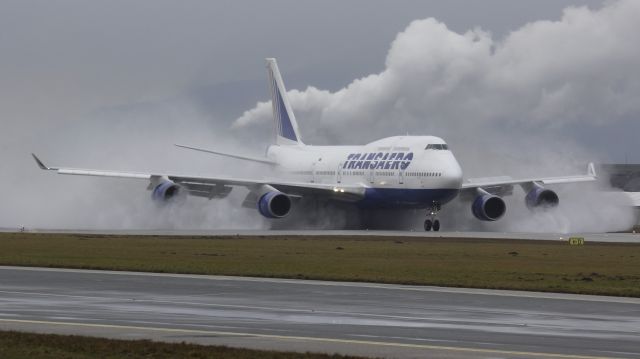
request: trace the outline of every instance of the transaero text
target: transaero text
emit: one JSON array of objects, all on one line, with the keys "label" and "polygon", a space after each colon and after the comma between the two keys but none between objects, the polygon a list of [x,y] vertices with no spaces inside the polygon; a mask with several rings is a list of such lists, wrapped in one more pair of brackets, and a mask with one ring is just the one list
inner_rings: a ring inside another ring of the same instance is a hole
[{"label": "transaero text", "polygon": [[345,169],[379,169],[392,170],[396,169],[405,170],[410,164],[413,159],[413,152],[404,153],[404,152],[378,152],[374,153],[352,153],[347,156],[347,161],[345,161],[342,168]]}]

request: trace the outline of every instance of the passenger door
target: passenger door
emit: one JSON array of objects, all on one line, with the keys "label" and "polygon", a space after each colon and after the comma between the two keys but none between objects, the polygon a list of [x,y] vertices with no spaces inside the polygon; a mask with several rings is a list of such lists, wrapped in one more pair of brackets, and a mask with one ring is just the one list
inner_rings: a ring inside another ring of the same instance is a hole
[{"label": "passenger door", "polygon": [[370,184],[374,184],[375,180],[375,170],[373,169],[369,169],[366,173],[367,178]]}]

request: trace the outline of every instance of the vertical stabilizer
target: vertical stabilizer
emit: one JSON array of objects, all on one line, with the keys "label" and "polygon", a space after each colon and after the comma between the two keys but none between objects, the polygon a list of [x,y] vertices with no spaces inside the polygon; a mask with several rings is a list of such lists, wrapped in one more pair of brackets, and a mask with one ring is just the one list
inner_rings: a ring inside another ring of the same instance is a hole
[{"label": "vertical stabilizer", "polygon": [[276,62],[276,58],[266,58],[272,102],[273,116],[275,127],[276,144],[281,145],[303,145],[296,120],[286,94],[286,90]]}]

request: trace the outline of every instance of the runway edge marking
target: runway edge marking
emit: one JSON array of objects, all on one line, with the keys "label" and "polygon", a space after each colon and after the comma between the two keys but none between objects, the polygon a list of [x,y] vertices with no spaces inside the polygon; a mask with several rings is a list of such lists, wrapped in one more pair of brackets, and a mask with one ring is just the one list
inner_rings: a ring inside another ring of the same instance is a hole
[{"label": "runway edge marking", "polygon": [[236,332],[214,331],[191,329],[148,327],[108,324],[86,323],[61,322],[33,320],[9,319],[0,318],[0,323],[35,324],[46,325],[69,326],[91,328],[116,329],[125,329],[160,332],[171,333],[196,334],[203,334],[223,336],[237,336],[270,339],[308,341],[347,344],[353,344],[421,349],[467,352],[528,356],[549,358],[572,359],[613,359],[610,357],[565,354],[528,352],[524,351],[515,351],[492,349],[471,348],[417,344],[375,341],[329,338],[279,335]]}]

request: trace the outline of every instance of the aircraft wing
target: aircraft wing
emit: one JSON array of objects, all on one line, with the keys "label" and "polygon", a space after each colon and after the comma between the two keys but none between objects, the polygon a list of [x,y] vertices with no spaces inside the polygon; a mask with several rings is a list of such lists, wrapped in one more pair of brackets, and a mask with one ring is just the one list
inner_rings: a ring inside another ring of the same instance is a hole
[{"label": "aircraft wing", "polygon": [[467,179],[461,186],[461,195],[475,195],[478,190],[482,190],[500,196],[512,194],[513,186],[520,185],[526,192],[536,185],[540,186],[552,184],[561,184],[596,181],[597,177],[593,163],[589,163],[587,167],[587,174],[583,175],[578,175],[554,177],[529,178],[521,179],[514,179],[510,177],[499,177],[477,178]]},{"label": "aircraft wing", "polygon": [[284,181],[280,179],[246,179],[226,177],[206,177],[194,176],[166,175],[166,178],[189,189],[189,193],[192,195],[212,198],[216,197],[216,193],[224,192],[226,187],[226,193],[230,192],[230,186],[235,186],[244,187],[252,191],[256,191],[263,186],[269,186],[274,188],[281,192],[294,197],[302,197],[311,195],[323,197],[341,201],[356,201],[363,198],[366,187],[357,185],[338,186],[330,184],[322,184],[291,181]]},{"label": "aircraft wing", "polygon": [[55,171],[59,174],[89,176],[141,179],[149,181],[148,190],[152,189],[162,181],[170,180],[186,188],[190,195],[209,198],[218,198],[225,197],[231,190],[233,186],[244,187],[253,192],[257,191],[264,186],[270,186],[288,195],[295,197],[302,197],[311,195],[322,196],[329,199],[352,202],[363,198],[366,186],[362,185],[339,185],[288,181],[280,179],[248,179],[218,176],[212,177],[151,173],[125,172],[104,170],[50,167],[46,166],[36,155],[32,154],[39,168],[46,170]]}]

